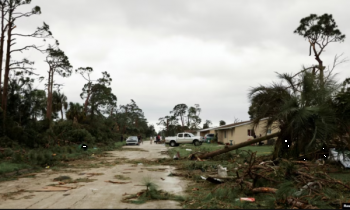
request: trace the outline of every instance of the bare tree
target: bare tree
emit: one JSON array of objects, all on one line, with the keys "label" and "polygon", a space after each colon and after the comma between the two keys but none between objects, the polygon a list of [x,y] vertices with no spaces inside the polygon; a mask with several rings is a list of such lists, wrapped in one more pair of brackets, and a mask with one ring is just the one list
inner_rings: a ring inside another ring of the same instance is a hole
[{"label": "bare tree", "polygon": [[[49,46],[47,50],[47,56],[45,62],[49,65],[48,76],[49,74],[47,88],[48,91],[47,108],[46,118],[50,120],[51,120],[52,114],[52,104],[53,94],[54,74],[57,73],[63,77],[67,77],[71,75],[72,67],[70,63],[68,58],[63,51],[56,47]],[[58,42],[55,43],[58,45]]]},{"label": "bare tree", "polygon": [[[36,6],[30,11],[25,13],[16,11],[21,5],[26,5],[31,3],[31,0],[4,0],[0,2],[2,6],[1,8],[2,20],[2,40],[0,40],[0,44],[5,41],[3,40],[5,36],[5,30],[7,33],[6,50],[4,78],[2,97],[3,120],[3,125],[5,128],[5,124],[7,109],[8,88],[9,80],[9,73],[11,69],[23,70],[26,72],[30,72],[34,69],[26,65],[33,65],[33,62],[29,62],[26,58],[21,61],[11,62],[11,58],[13,53],[18,52],[23,52],[24,50],[35,49],[43,52],[39,46],[33,45],[29,45],[21,48],[15,49],[11,48],[16,44],[15,37],[22,36],[20,37],[42,38],[51,37],[52,35],[47,24],[44,23],[43,27],[38,27],[34,33],[30,34],[17,34],[12,31],[17,27],[15,23],[19,19],[25,17],[29,17],[35,14],[41,14],[41,10],[40,7]],[[7,24],[4,28],[4,18],[7,22]],[[0,52],[1,64],[3,60],[1,52]],[[0,50],[3,50],[4,45],[0,46]],[[6,19],[4,15],[7,15],[7,19]]]}]

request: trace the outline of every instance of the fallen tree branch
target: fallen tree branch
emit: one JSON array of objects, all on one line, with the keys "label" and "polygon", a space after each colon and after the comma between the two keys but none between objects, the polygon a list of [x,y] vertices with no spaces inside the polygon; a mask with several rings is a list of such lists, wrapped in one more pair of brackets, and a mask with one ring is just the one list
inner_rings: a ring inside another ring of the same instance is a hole
[{"label": "fallen tree branch", "polygon": [[225,153],[250,145],[256,143],[272,138],[276,137],[280,134],[279,132],[274,134],[269,135],[259,138],[254,139],[249,141],[242,142],[242,143],[231,146],[226,146],[224,147],[226,148],[222,149],[212,152],[208,153],[198,156],[201,159],[205,159],[209,158]]},{"label": "fallen tree branch", "polygon": [[273,193],[275,194],[277,190],[276,188],[262,187],[258,188],[256,188],[252,189],[252,192],[257,193]]}]

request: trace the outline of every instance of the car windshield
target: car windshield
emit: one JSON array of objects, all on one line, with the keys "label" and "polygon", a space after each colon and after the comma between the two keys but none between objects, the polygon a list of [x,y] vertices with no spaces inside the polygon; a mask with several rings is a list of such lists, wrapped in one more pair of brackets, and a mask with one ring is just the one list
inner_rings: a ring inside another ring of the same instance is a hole
[{"label": "car windshield", "polygon": [[129,136],[127,140],[137,140],[137,137],[135,136],[130,136],[130,138]]}]

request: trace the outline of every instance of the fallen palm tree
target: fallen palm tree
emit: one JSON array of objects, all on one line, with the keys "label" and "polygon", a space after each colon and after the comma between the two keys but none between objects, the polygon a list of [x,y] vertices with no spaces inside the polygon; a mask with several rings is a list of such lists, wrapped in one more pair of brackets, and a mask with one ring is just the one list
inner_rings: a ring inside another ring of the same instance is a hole
[{"label": "fallen palm tree", "polygon": [[209,158],[229,152],[246,146],[266,140],[276,137],[280,134],[279,132],[274,134],[273,134],[258,138],[238,144],[231,146],[225,146],[225,148],[223,149],[217,150],[213,152],[211,152],[201,155],[195,156],[198,157],[200,159],[205,159]]}]

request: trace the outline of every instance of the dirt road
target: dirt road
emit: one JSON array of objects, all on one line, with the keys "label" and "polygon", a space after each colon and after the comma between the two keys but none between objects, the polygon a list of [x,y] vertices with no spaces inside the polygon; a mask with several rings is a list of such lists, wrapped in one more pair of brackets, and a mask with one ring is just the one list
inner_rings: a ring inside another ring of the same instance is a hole
[{"label": "dirt road", "polygon": [[[0,209],[7,208],[35,208],[39,209],[50,208],[68,208],[72,209],[89,208],[111,208],[125,209],[129,208],[138,209],[152,208],[157,209],[177,209],[181,208],[178,202],[169,200],[161,201],[149,201],[143,204],[133,204],[120,202],[127,192],[127,194],[134,194],[140,191],[146,187],[137,185],[143,185],[142,181],[147,177],[157,184],[160,189],[179,195],[183,195],[187,182],[177,177],[169,177],[168,174],[175,168],[168,166],[159,166],[155,165],[149,166],[133,164],[116,164],[116,160],[127,159],[142,163],[142,158],[149,160],[160,158],[168,158],[160,153],[167,150],[164,145],[152,144],[146,141],[141,146],[126,146],[123,148],[130,148],[130,151],[114,151],[108,152],[108,157],[97,157],[92,160],[71,162],[68,169],[55,171],[48,169],[32,178],[20,178],[14,181],[9,181],[0,183]],[[59,182],[52,180],[59,176],[69,176],[73,179],[83,178],[87,178],[89,173],[104,173],[102,174],[89,177],[97,180],[90,182],[81,182],[63,185],[77,188],[66,191],[42,192],[36,192],[52,184],[56,184]],[[105,182],[109,180],[123,182],[131,182],[126,184],[116,184]],[[130,178],[127,180],[118,180],[114,175],[119,175]],[[88,166],[96,167],[96,163],[100,163],[109,164],[98,168],[91,168]],[[137,152],[136,148],[143,149]]]}]

